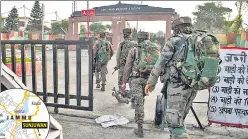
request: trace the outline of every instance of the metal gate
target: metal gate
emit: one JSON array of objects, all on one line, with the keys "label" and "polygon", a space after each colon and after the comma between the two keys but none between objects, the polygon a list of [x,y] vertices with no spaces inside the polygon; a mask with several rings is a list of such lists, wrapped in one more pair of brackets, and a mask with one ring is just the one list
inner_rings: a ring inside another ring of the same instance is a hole
[{"label": "metal gate", "polygon": [[[46,105],[47,106],[54,107],[54,112],[58,114],[58,108],[74,109],[79,110],[93,111],[93,52],[92,47],[88,47],[90,43],[87,41],[80,40],[80,41],[53,40],[41,41],[39,40],[5,40],[1,41],[2,47],[2,60],[4,64],[9,64],[11,66],[11,70],[15,73],[17,73],[17,67],[20,67],[22,76],[21,76],[23,84],[27,85],[27,65],[29,61],[31,66],[32,72],[31,71],[32,80],[32,92],[40,96]],[[58,65],[59,67],[58,59],[58,52],[62,52],[64,57],[64,91],[59,91],[58,86]],[[42,79],[42,90],[37,90],[37,64],[36,55],[38,46],[36,45],[40,45],[41,61],[42,69],[41,73]],[[86,64],[84,63],[88,64],[88,95],[82,95],[82,64]],[[76,72],[70,71],[69,53],[76,53]],[[73,95],[70,88],[70,74],[76,74],[76,87]],[[51,73],[51,71],[53,76],[52,81],[53,87],[53,91],[48,92],[48,72]],[[81,60],[82,53],[81,52],[82,48],[84,50],[89,50],[88,62],[82,61]],[[48,69],[47,61],[47,52],[51,52],[48,54],[52,55],[52,69]],[[31,58],[30,62],[26,57],[27,48],[30,48]],[[69,51],[69,45],[76,45],[76,51]],[[88,100],[88,106],[82,106],[82,100]],[[58,51],[58,45],[64,45],[64,49]],[[20,58],[17,58],[16,50],[20,50]],[[47,51],[47,45],[52,45],[52,50]],[[54,102],[48,102],[48,99],[52,97]],[[71,104],[69,100],[74,100],[76,104]],[[62,103],[58,101],[61,97],[64,99]],[[6,57],[8,53],[6,50],[10,50],[9,57]]]}]

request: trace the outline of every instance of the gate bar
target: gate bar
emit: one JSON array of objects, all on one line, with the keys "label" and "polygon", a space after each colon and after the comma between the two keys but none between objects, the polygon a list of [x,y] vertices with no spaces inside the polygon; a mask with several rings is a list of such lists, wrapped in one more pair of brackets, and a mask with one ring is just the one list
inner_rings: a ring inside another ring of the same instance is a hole
[{"label": "gate bar", "polygon": [[11,44],[11,56],[12,66],[12,70],[15,74],[16,72],[16,59],[15,46],[14,44]]},{"label": "gate bar", "polygon": [[77,88],[76,92],[77,90],[76,94],[77,92],[77,106],[81,106],[81,98],[80,100],[81,93],[81,89],[82,91],[81,86],[81,47],[80,45],[76,45],[76,74],[77,72],[76,81],[76,87],[77,85],[76,89]]},{"label": "gate bar", "polygon": [[47,102],[47,65],[46,56],[47,58],[46,53],[46,45],[42,45],[42,78],[43,82],[42,80],[43,88],[43,96],[42,94],[43,98],[43,101],[46,102]]},{"label": "gate bar", "polygon": [[70,104],[70,100],[68,99],[70,99],[69,95],[70,93],[69,88],[70,84],[68,83],[70,83],[69,79],[70,81],[69,74],[69,56],[68,45],[64,45],[64,62],[65,62],[64,64],[65,68],[64,66],[65,70],[65,104],[69,104],[68,105]]},{"label": "gate bar", "polygon": [[22,67],[21,65],[22,71],[22,83],[23,81],[24,85],[28,85],[26,83],[26,56],[25,58],[26,52],[25,54],[26,50],[25,52],[25,46],[23,43],[21,46],[21,61]]},{"label": "gate bar", "polygon": [[[57,104],[58,102],[58,60],[57,49],[57,45],[54,44],[53,47],[53,76],[54,92],[54,103]],[[56,105],[54,110],[56,114],[57,112],[58,114],[58,108]]]},{"label": "gate bar", "polygon": [[33,43],[31,46],[31,59],[32,63],[31,61],[32,65],[32,86],[33,88],[32,87],[32,92],[37,95],[37,85],[36,70],[36,53],[35,46]]}]

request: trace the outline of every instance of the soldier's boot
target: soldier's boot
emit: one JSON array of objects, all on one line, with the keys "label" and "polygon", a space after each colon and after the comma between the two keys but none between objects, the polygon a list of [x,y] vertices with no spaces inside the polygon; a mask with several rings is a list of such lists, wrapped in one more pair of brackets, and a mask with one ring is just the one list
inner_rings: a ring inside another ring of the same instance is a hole
[{"label": "soldier's boot", "polygon": [[138,128],[135,128],[134,130],[134,134],[138,136],[139,138],[143,138],[144,136],[143,129],[143,125],[142,124],[138,124]]},{"label": "soldier's boot", "polygon": [[102,84],[101,91],[105,91],[105,84]]},{"label": "soldier's boot", "polygon": [[100,84],[101,83],[97,83],[97,84],[96,88],[100,88],[101,87]]},{"label": "soldier's boot", "polygon": [[174,128],[171,132],[171,134],[170,139],[190,139],[189,136],[184,127],[180,127],[178,128]]},{"label": "soldier's boot", "polygon": [[112,95],[113,96],[116,98],[119,103],[124,103],[128,104],[129,103],[128,99],[124,97],[117,92],[113,92]]}]

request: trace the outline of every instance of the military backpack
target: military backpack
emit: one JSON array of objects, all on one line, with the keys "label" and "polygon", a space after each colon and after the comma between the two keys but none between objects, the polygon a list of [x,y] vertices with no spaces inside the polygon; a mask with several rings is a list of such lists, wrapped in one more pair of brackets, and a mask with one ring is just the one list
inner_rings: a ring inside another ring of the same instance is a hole
[{"label": "military backpack", "polygon": [[219,67],[221,61],[219,51],[219,47],[220,49],[219,43],[216,37],[212,35],[205,32],[203,32],[195,31],[195,32],[188,36],[182,34],[178,35],[182,39],[179,41],[183,42],[180,48],[174,55],[174,64],[177,69],[179,69],[181,76],[182,81],[189,85],[191,87],[197,90],[202,90],[207,89],[213,86],[216,82],[218,78]]},{"label": "military backpack", "polygon": [[99,39],[98,47],[96,48],[98,48],[97,55],[97,61],[100,62],[105,63],[103,62],[108,62],[109,60],[109,52],[111,51],[110,44],[107,40]]},{"label": "military backpack", "polygon": [[[140,52],[139,61],[138,66],[137,64],[138,69],[143,69],[152,70],[152,69],[156,62],[160,54],[160,50],[158,46],[158,45],[155,44],[148,40],[146,40],[140,44],[138,44],[143,46],[140,46]],[[137,53],[136,55],[138,55]]]}]

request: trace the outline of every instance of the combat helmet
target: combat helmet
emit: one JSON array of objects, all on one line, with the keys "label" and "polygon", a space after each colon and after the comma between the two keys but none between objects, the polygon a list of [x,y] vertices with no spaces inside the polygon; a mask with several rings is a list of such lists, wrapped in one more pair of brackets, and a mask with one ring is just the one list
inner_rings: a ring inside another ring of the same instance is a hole
[{"label": "combat helmet", "polygon": [[107,36],[107,32],[101,32],[100,35],[101,38],[103,38]]},{"label": "combat helmet", "polygon": [[149,33],[147,32],[138,32],[137,37],[139,39],[145,39],[145,40],[149,39]]},{"label": "combat helmet", "polygon": [[123,34],[131,34],[132,32],[131,28],[124,28],[123,30]]},{"label": "combat helmet", "polygon": [[180,17],[176,19],[172,22],[172,29],[173,29],[177,26],[183,24],[188,24],[192,25],[192,22],[190,17],[184,16],[186,17]]}]

